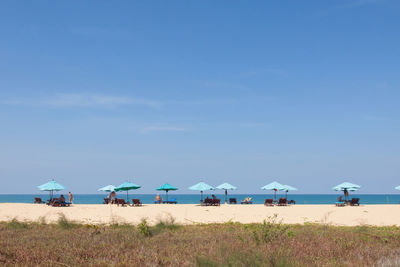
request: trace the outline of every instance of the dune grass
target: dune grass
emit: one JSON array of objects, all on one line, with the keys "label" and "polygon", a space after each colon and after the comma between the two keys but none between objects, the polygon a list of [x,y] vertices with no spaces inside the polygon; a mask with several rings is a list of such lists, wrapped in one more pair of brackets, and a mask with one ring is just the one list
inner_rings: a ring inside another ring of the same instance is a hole
[{"label": "dune grass", "polygon": [[117,224],[106,226],[88,225],[75,223],[62,216],[57,223],[52,224],[20,222],[16,220],[0,223],[0,265],[5,266],[135,266],[398,266],[400,257],[400,227],[371,227],[367,226],[351,227],[339,227],[315,224],[297,225],[283,225],[275,217],[271,217],[262,224],[244,224],[234,223],[180,226],[176,224],[173,219],[161,220],[155,225],[151,227],[144,219],[139,225]]}]

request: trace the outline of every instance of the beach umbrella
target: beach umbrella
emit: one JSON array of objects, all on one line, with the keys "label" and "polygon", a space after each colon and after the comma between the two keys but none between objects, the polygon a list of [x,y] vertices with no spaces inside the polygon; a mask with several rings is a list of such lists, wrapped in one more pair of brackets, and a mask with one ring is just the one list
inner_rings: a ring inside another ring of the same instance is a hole
[{"label": "beach umbrella", "polygon": [[285,189],[283,185],[275,181],[271,183],[266,185],[260,189],[265,190],[273,190],[274,192],[274,199],[276,202],[276,193],[277,191],[281,191]]},{"label": "beach umbrella", "polygon": [[48,182],[39,186],[38,187],[39,190],[44,191],[49,191],[50,193],[50,200],[53,199],[53,192],[56,191],[60,191],[65,189],[65,187],[57,182],[53,180],[52,180]]},{"label": "beach umbrella", "polygon": [[216,189],[215,188],[203,182],[201,182],[197,184],[190,187],[189,188],[190,190],[199,191],[201,192],[201,202],[203,202],[203,191],[212,190]]},{"label": "beach umbrella", "polygon": [[[360,186],[358,185],[347,182],[344,182],[332,188],[333,190],[338,191],[346,191],[344,190],[351,191],[356,191],[360,189]],[[346,198],[347,201],[347,196],[345,196]]]},{"label": "beach umbrella", "polygon": [[400,186],[396,186],[398,187],[395,187],[395,189],[400,190]]},{"label": "beach umbrella", "polygon": [[283,186],[285,189],[284,188],[285,194],[286,199],[287,197],[288,190],[289,191],[297,191],[297,188],[287,185],[283,185]]},{"label": "beach umbrella", "polygon": [[171,185],[167,183],[165,184],[155,190],[161,191],[165,191],[166,193],[166,199],[168,202],[168,191],[173,191],[178,190],[178,188]]},{"label": "beach umbrella", "polygon": [[109,192],[111,192],[115,190],[115,186],[113,185],[108,185],[103,187],[99,189],[98,190],[98,191]]},{"label": "beach umbrella", "polygon": [[141,186],[130,182],[125,182],[123,183],[117,187],[115,187],[114,191],[118,192],[121,191],[126,191],[127,193],[127,203],[128,201],[128,192],[129,190],[133,190],[141,188]]},{"label": "beach umbrella", "polygon": [[238,188],[228,183],[224,183],[220,185],[215,188],[222,190],[225,190],[225,203],[227,203],[227,190],[235,190]]}]

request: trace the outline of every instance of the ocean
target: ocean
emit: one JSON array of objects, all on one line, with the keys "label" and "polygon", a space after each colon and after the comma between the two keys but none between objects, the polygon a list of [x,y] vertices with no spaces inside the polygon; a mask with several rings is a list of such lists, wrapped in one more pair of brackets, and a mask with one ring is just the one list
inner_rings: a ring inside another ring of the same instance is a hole
[{"label": "ocean", "polygon": [[[340,195],[338,194],[289,194],[287,199],[296,201],[296,204],[333,204]],[[350,197],[356,197],[360,198],[360,204],[400,204],[400,194],[350,194]],[[33,203],[35,197],[40,197],[44,200],[49,199],[49,194],[0,194],[0,203]],[[74,194],[74,204],[101,204],[106,194]],[[200,200],[200,194],[179,194],[169,193],[169,199],[175,198],[180,204],[198,204]],[[253,204],[263,204],[266,197],[267,198],[273,198],[273,195],[269,194],[228,194],[228,197],[237,198],[238,202],[249,196],[253,198]],[[145,204],[153,203],[156,194],[139,194],[129,193],[129,201],[133,198],[138,198]],[[221,199],[221,203],[223,203],[225,196],[221,194],[216,194],[217,197]],[[126,198],[126,193],[120,193],[116,196],[119,198]],[[165,194],[160,194],[160,195],[165,201]],[[204,197],[212,195],[210,194],[204,194]],[[285,195],[278,194],[277,198]],[[68,198],[67,194],[63,195]],[[55,196],[59,196],[59,194],[55,194]]]}]

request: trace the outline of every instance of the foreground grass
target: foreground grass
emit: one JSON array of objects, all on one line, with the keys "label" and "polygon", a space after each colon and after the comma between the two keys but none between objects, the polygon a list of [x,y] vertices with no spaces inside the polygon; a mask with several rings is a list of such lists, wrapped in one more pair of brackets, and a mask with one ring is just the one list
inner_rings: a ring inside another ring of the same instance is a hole
[{"label": "foreground grass", "polygon": [[400,227],[338,227],[311,224],[305,225],[281,225],[274,217],[262,224],[241,224],[235,223],[181,226],[174,223],[173,219],[162,221],[151,227],[144,220],[139,226],[125,225],[100,226],[76,224],[63,217],[56,224],[34,223],[25,223],[14,220],[6,223],[0,223],[0,265],[5,266],[174,266],[398,266],[400,262]]}]

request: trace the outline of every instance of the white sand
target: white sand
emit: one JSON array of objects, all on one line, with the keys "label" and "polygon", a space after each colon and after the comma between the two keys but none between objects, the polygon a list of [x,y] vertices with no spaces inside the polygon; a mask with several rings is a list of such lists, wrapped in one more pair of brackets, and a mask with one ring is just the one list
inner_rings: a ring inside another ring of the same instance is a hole
[{"label": "white sand", "polygon": [[144,217],[152,224],[171,215],[177,223],[183,224],[206,223],[221,223],[231,221],[245,223],[258,223],[276,214],[283,223],[293,224],[309,222],[351,226],[358,225],[376,225],[381,226],[396,225],[400,226],[400,205],[362,205],[358,207],[336,207],[332,205],[297,205],[285,207],[267,207],[263,205],[222,205],[218,207],[203,207],[192,204],[164,205],[148,204],[141,207],[118,207],[114,205],[100,205],[96,204],[86,205],[74,205],[70,207],[51,207],[41,204],[0,203],[0,221],[8,221],[14,218],[23,221],[39,221],[42,217],[48,222],[55,222],[62,212],[68,219],[83,223],[94,224],[125,223],[138,224]]}]

